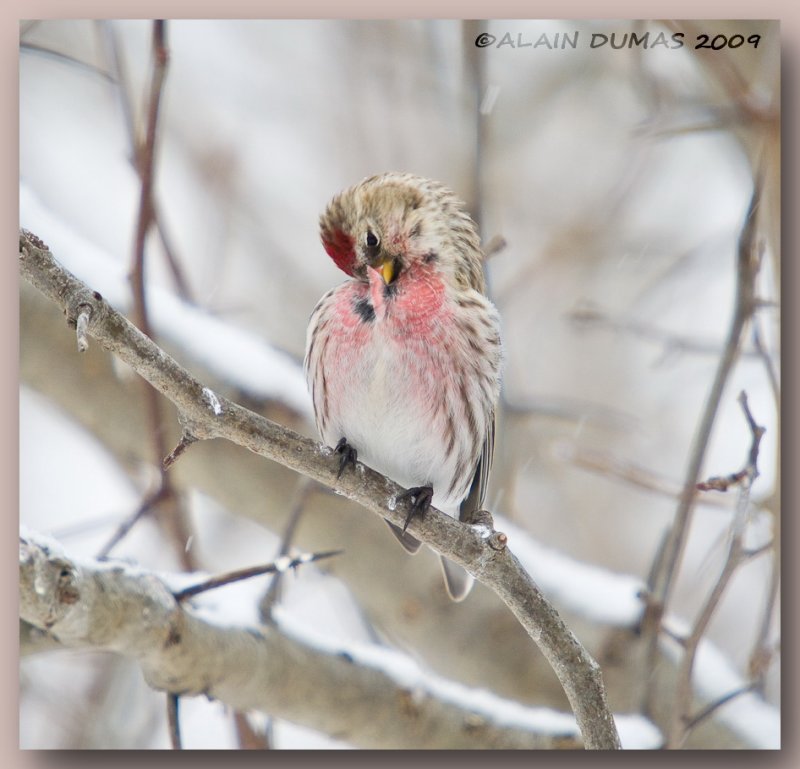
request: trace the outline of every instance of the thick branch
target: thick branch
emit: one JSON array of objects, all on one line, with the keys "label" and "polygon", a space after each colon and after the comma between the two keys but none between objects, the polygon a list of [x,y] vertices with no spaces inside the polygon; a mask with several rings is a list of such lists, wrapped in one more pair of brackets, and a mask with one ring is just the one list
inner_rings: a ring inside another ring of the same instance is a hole
[{"label": "thick branch", "polygon": [[[422,678],[411,685],[396,681],[378,665],[365,664],[345,653],[322,649],[276,627],[237,627],[223,617],[218,624],[177,601],[164,583],[151,574],[116,563],[76,561],[27,535],[20,539],[20,608],[22,618],[68,647],[110,650],[136,659],[152,687],[183,695],[208,695],[240,711],[257,710],[333,735],[354,745],[377,748],[503,748],[532,749],[575,748],[580,746],[574,724],[541,732],[525,726],[518,710],[515,724],[493,722],[490,713],[438,696],[434,689],[427,689]],[[532,724],[536,721],[535,711],[527,711]]]},{"label": "thick branch", "polygon": [[[177,406],[185,431],[200,439],[225,438],[322,483],[386,519],[402,527],[408,510],[396,501],[403,489],[392,481],[362,465],[336,478],[337,463],[331,460],[330,450],[238,405],[220,395],[210,400],[210,391],[94,292],[55,261],[48,248],[32,234],[20,232],[20,265],[23,276],[64,309],[70,322],[75,320],[78,305],[91,308],[88,332],[107,350],[117,355]],[[485,529],[468,527],[433,509],[421,520],[414,518],[409,531],[436,551],[465,567],[480,581],[500,596],[542,651],[561,682],[577,720],[586,748],[602,749],[619,748],[619,739],[606,699],[599,667],[576,639],[507,547],[499,547]]]}]

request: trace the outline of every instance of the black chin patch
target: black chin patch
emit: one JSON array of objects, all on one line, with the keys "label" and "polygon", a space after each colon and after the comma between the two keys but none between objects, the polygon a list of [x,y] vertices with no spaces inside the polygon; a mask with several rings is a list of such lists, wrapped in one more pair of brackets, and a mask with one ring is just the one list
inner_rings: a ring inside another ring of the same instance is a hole
[{"label": "black chin patch", "polygon": [[375,309],[367,298],[361,298],[354,303],[353,308],[363,322],[370,323],[375,320]]}]

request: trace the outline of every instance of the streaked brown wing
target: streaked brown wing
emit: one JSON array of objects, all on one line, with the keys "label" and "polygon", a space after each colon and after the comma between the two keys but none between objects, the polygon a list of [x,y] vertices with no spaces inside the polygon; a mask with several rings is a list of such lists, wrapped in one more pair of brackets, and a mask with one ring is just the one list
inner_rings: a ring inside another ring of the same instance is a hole
[{"label": "streaked brown wing", "polygon": [[492,414],[480,457],[476,467],[469,493],[460,506],[459,518],[462,522],[471,523],[474,513],[482,509],[485,499],[493,458],[495,434],[495,415]]}]

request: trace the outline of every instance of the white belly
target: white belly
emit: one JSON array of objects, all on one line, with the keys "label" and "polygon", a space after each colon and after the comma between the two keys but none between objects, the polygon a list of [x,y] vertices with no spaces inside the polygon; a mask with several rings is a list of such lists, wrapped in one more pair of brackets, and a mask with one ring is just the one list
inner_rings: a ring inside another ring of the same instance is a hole
[{"label": "white belly", "polygon": [[426,392],[430,390],[431,382],[420,382],[398,356],[387,349],[387,344],[372,344],[364,353],[360,360],[348,373],[348,384],[338,409],[332,415],[324,441],[334,446],[342,436],[357,450],[359,460],[407,488],[431,485],[434,490],[433,505],[453,516],[460,500],[448,499],[445,494],[452,480],[452,467],[445,457],[445,448],[441,433],[434,424],[434,416],[431,399]]}]

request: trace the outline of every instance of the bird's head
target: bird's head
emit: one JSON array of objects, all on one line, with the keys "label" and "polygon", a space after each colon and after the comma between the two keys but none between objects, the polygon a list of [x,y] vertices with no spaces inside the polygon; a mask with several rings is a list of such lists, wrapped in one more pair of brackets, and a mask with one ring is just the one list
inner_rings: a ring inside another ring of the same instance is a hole
[{"label": "bird's head", "polygon": [[475,225],[464,210],[463,205],[450,190],[435,182],[408,174],[388,173],[369,178],[335,196],[320,218],[320,235],[326,251],[340,269],[358,280],[369,281],[369,269],[377,270],[387,287],[424,271],[437,273],[453,286],[465,285],[483,291],[482,255]]}]

